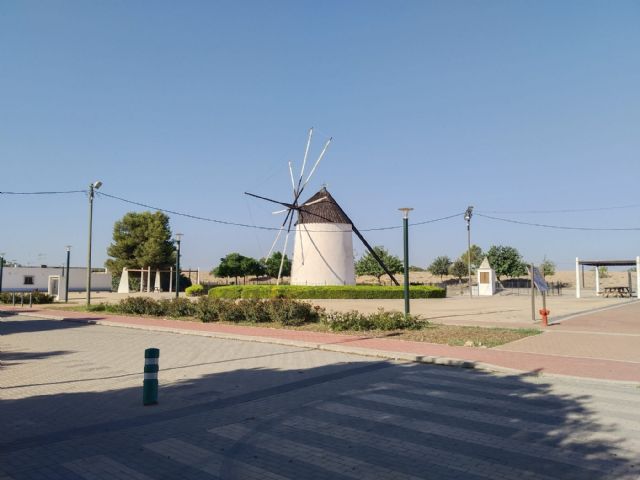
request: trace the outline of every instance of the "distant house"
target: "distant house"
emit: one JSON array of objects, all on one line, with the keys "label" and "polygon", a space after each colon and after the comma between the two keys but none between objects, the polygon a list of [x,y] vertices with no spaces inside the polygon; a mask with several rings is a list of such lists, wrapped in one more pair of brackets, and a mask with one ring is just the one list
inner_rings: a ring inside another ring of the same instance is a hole
[{"label": "distant house", "polygon": [[[51,292],[54,286],[53,292],[57,293],[59,287],[64,288],[65,282],[65,267],[8,267],[4,266],[2,277],[2,292],[28,292],[37,290],[41,292]],[[111,274],[105,269],[93,269],[91,281],[91,291],[111,291],[112,287]],[[69,291],[84,291],[86,287],[86,281],[87,269],[82,267],[71,267],[69,274]]]}]

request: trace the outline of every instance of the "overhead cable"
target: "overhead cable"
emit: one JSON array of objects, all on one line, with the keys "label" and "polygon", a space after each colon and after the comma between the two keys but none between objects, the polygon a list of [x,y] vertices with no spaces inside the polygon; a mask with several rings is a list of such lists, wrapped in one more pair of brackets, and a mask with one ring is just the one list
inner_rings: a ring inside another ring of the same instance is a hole
[{"label": "overhead cable", "polygon": [[566,226],[543,224],[539,223],[527,222],[490,216],[479,213],[475,215],[482,217],[498,221],[523,225],[532,226],[555,229],[566,230],[591,231],[640,231],[640,227],[611,228],[607,227],[582,227]]},{"label": "overhead cable", "polygon": [[[272,227],[246,224],[244,223],[234,222],[210,218],[167,209],[127,199],[100,191],[95,191],[96,195],[105,197],[121,201],[130,204],[153,210],[160,211],[168,214],[180,216],[197,220],[233,226],[272,231],[276,231],[280,229],[279,227]],[[446,220],[460,216],[461,212],[456,214],[444,217],[428,220],[410,224],[416,226]],[[402,225],[396,226],[379,227],[359,230],[363,231],[375,231],[397,229],[402,228]],[[328,231],[324,230],[314,230],[311,232],[325,232],[336,233],[332,230]]]},{"label": "overhead cable", "polygon": [[50,195],[63,194],[86,193],[88,190],[71,190],[69,191],[44,191],[22,192],[18,192],[0,191],[0,194],[7,195]]},{"label": "overhead cable", "polygon": [[579,213],[586,212],[605,211],[622,209],[639,208],[640,204],[630,204],[628,205],[612,206],[588,208],[564,209],[540,210],[505,211],[484,211],[485,214],[537,214],[560,213]]}]

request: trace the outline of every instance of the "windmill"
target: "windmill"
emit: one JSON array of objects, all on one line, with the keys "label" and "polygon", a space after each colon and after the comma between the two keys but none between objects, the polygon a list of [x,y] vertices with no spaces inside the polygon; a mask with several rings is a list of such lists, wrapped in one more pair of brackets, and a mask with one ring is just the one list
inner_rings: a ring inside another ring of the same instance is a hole
[{"label": "windmill", "polygon": [[[382,268],[395,284],[399,285],[396,279],[340,206],[324,187],[303,203],[299,203],[300,197],[324,156],[332,140],[327,140],[306,179],[304,177],[313,131],[312,127],[309,131],[301,171],[296,182],[291,161],[288,165],[294,199],[290,202],[284,202],[247,192],[244,194],[286,207],[273,214],[286,214],[267,256],[269,258],[286,228],[283,252],[276,283],[280,283],[285,258],[292,226],[294,226],[296,236],[293,257],[291,283],[301,285],[332,285],[355,284],[352,232],[357,236]],[[298,219],[294,225],[294,216],[297,212]]]}]

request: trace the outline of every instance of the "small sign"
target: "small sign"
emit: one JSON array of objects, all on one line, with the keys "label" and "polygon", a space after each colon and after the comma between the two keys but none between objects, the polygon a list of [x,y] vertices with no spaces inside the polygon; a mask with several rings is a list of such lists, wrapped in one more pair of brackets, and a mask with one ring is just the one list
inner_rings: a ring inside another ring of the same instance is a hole
[{"label": "small sign", "polygon": [[[534,266],[533,269],[533,282],[536,288],[542,293],[546,293],[549,289],[548,285],[538,268]],[[531,273],[531,267],[528,267],[530,275]]]}]

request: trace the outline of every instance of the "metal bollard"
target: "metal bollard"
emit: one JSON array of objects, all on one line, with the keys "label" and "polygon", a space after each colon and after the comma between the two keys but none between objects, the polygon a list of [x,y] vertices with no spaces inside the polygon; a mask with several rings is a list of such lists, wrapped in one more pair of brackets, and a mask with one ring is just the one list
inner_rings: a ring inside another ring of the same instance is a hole
[{"label": "metal bollard", "polygon": [[19,306],[23,307],[24,305],[24,293],[21,293],[21,305]]},{"label": "metal bollard", "polygon": [[31,291],[29,294],[29,308],[32,308],[33,304],[33,296]]},{"label": "metal bollard", "polygon": [[15,296],[15,292],[12,292],[12,306],[15,306],[16,302]]},{"label": "metal bollard", "polygon": [[145,350],[144,378],[143,383],[143,405],[153,405],[158,403],[158,382],[159,360],[159,349],[155,348],[149,348]]}]

